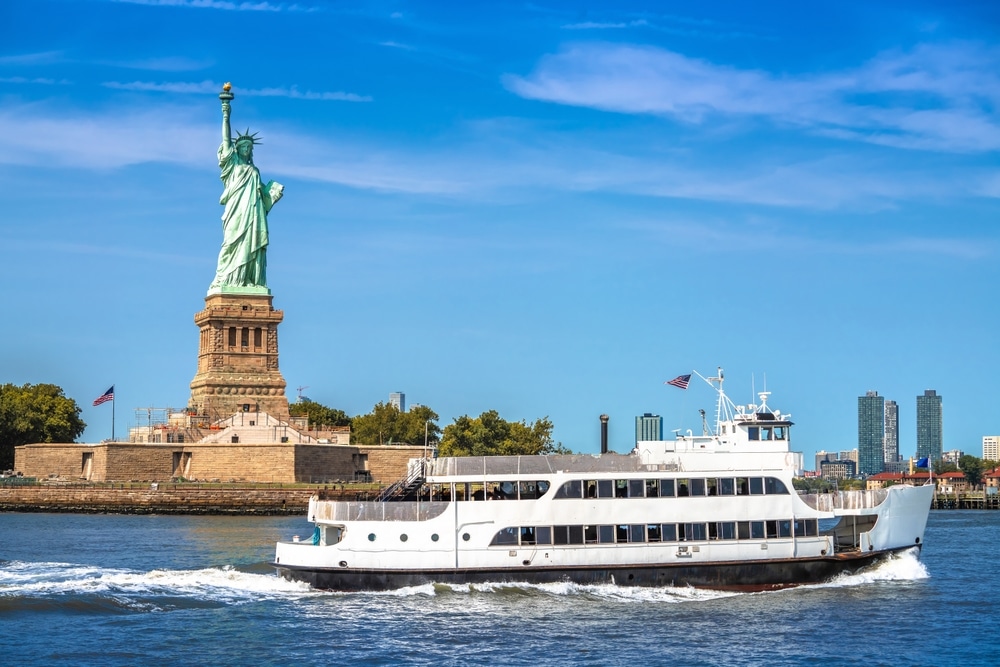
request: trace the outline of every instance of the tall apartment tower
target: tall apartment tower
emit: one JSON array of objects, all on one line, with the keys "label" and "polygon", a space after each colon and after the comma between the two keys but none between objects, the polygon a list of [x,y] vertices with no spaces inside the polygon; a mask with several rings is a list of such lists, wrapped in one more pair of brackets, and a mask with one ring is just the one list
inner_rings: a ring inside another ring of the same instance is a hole
[{"label": "tall apartment tower", "polygon": [[892,400],[885,400],[884,427],[884,462],[888,464],[896,463],[899,459],[898,420],[898,404]]},{"label": "tall apartment tower", "polygon": [[995,435],[993,436],[983,436],[983,459],[987,461],[1000,461],[1000,436]]},{"label": "tall apartment tower", "polygon": [[401,412],[406,412],[405,397],[405,393],[401,392],[394,392],[390,394],[389,399],[390,405],[395,407]]},{"label": "tall apartment tower", "polygon": [[941,459],[943,448],[943,430],[942,397],[937,395],[936,390],[925,390],[924,394],[916,397],[917,407],[916,411],[917,421],[917,459],[926,457],[933,461]]},{"label": "tall apartment tower", "polygon": [[635,429],[636,441],[662,440],[662,417],[649,413],[645,413],[641,416],[637,416]]},{"label": "tall apartment tower", "polygon": [[885,455],[884,450],[885,426],[885,399],[875,391],[868,391],[865,396],[858,397],[858,462],[857,471],[859,475],[870,475],[879,473],[884,470]]}]

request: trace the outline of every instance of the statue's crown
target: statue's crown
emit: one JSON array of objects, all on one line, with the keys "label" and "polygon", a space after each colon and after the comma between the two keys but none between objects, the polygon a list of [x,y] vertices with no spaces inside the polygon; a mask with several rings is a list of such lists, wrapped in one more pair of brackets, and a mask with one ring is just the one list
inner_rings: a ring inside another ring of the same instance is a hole
[{"label": "statue's crown", "polygon": [[248,141],[253,145],[257,145],[261,143],[257,137],[258,132],[251,134],[249,128],[245,131],[247,132],[239,134],[235,139],[235,143],[239,143],[244,141]]}]

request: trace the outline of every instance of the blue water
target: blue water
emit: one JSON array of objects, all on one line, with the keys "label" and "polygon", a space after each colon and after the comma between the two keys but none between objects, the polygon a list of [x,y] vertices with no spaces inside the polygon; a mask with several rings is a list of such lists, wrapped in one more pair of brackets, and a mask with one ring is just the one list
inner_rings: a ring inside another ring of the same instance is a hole
[{"label": "blue water", "polygon": [[0,513],[0,664],[67,665],[328,665],[674,665],[997,665],[1000,648],[992,571],[1000,536],[1000,512],[942,511],[931,513],[921,559],[907,554],[871,571],[820,585],[769,593],[737,594],[685,589],[644,589],[576,585],[446,587],[428,586],[381,594],[320,593],[277,578],[268,566],[275,540],[311,534],[311,527],[301,518],[136,516]]}]

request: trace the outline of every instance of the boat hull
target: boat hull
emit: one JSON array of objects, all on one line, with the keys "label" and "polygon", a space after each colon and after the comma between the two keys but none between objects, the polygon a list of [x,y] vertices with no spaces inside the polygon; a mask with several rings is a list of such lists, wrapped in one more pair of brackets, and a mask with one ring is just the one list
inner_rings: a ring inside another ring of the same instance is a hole
[{"label": "boat hull", "polygon": [[307,583],[316,589],[344,591],[377,591],[432,584],[530,583],[535,584],[565,582],[589,585],[607,584],[651,587],[688,586],[700,588],[751,592],[773,590],[826,581],[839,574],[852,573],[879,563],[894,554],[919,547],[908,546],[884,551],[842,553],[832,557],[801,559],[781,559],[719,563],[694,563],[630,566],[459,569],[396,570],[307,567],[273,564],[282,578]]}]

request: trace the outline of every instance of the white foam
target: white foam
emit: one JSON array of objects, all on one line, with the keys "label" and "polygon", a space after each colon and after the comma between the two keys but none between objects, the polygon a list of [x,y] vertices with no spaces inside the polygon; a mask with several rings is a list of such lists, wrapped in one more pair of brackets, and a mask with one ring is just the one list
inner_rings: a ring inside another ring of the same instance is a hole
[{"label": "white foam", "polygon": [[146,572],[59,563],[25,563],[15,562],[0,568],[0,596],[45,596],[65,594],[88,594],[114,597],[183,597],[233,603],[263,599],[294,597],[318,594],[305,583],[288,581],[277,576],[242,572],[229,567],[194,570],[155,570]]},{"label": "white foam", "polygon": [[839,575],[828,582],[816,586],[821,587],[840,587],[855,586],[880,582],[903,581],[913,581],[929,578],[929,574],[925,566],[919,559],[919,549],[916,547],[891,555],[877,565],[856,573]]}]

